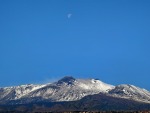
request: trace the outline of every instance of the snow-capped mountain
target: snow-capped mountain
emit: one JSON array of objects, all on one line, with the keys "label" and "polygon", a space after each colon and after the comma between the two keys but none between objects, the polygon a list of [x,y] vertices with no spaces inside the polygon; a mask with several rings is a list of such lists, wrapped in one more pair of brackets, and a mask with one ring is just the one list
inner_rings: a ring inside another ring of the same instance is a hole
[{"label": "snow-capped mountain", "polygon": [[85,79],[75,79],[72,77],[65,77],[63,78],[57,82],[53,83],[54,84],[47,85],[44,87],[39,89],[32,92],[31,92],[25,96],[24,95],[24,99],[26,97],[34,98],[32,97],[42,97],[44,99],[51,99],[53,101],[69,101],[78,100],[84,97],[85,96],[90,95],[97,94],[101,92],[103,92],[105,93],[114,88],[114,86],[104,83],[98,80],[92,79],[83,80]]},{"label": "snow-capped mountain", "polygon": [[119,98],[124,98],[132,100],[134,100],[142,102],[150,103],[150,92],[144,89],[131,85],[121,85],[115,86],[108,84],[96,79],[76,79],[70,76],[67,76],[61,79],[56,82],[42,85],[33,85],[33,84],[17,86],[13,87],[8,87],[0,88],[0,103],[3,103],[11,101],[18,101],[22,103],[27,103],[35,101],[41,101],[46,100],[54,102],[63,101],[72,101],[79,100],[84,97],[90,95],[102,93],[106,95],[107,95]]},{"label": "snow-capped mountain", "polygon": [[140,101],[148,103],[150,103],[150,92],[144,89],[137,87],[133,85],[129,85],[128,83],[128,85],[124,84],[120,85],[119,85],[115,87],[115,88],[110,91],[109,92],[110,95],[113,96],[121,98],[125,98],[133,100]]},{"label": "snow-capped mountain", "polygon": [[31,92],[40,88],[44,87],[46,85],[38,85],[29,84],[25,85],[11,87],[8,87],[0,88],[0,100],[11,100],[18,99],[27,94]]}]

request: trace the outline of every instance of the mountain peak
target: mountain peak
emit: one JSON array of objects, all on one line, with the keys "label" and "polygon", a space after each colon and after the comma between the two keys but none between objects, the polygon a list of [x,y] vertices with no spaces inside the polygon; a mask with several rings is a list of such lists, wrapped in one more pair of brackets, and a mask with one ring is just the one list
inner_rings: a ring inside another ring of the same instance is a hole
[{"label": "mountain peak", "polygon": [[18,103],[26,103],[42,101],[49,101],[49,100],[58,102],[59,101],[73,101],[78,100],[88,95],[98,94],[100,93],[104,93],[104,94],[119,98],[123,98],[136,101],[150,103],[150,92],[144,89],[128,84],[124,84],[116,86],[115,86],[108,84],[96,79],[76,79],[71,76],[66,76],[56,82],[48,84],[38,85],[32,85],[34,84],[28,85],[24,85],[12,87],[8,87],[0,88],[0,104],[14,100]]},{"label": "mountain peak", "polygon": [[64,77],[57,82],[57,84],[67,83],[68,84],[72,84],[76,79],[71,76],[66,76]]}]

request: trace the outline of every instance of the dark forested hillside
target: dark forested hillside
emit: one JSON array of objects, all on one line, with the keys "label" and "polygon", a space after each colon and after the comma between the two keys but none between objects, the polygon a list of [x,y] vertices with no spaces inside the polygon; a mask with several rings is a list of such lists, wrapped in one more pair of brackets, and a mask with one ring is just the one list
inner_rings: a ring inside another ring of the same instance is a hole
[{"label": "dark forested hillside", "polygon": [[150,110],[150,104],[142,103],[126,99],[117,98],[103,94],[95,94],[97,95],[93,95],[87,96],[82,99],[77,101],[65,102],[53,102],[43,101],[35,103],[14,105],[4,105],[0,107],[0,111],[4,111],[27,112],[51,112],[49,111],[57,112],[74,111],[133,111],[146,110]]}]

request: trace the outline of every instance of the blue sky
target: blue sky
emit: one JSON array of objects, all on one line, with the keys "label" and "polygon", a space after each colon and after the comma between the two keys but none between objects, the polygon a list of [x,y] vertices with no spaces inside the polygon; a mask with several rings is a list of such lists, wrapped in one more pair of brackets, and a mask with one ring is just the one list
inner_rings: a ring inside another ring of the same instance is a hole
[{"label": "blue sky", "polygon": [[43,83],[55,80],[67,75],[71,75],[77,78],[98,78],[103,81],[114,85],[121,84],[132,84],[150,90],[149,79],[150,81],[150,6],[150,0],[12,0],[1,0],[0,3],[0,80],[1,78],[0,87],[32,83]]}]

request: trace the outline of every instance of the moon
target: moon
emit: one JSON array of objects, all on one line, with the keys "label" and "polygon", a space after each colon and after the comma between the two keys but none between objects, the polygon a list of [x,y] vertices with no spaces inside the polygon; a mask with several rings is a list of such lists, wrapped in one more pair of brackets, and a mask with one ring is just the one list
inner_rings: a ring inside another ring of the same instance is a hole
[{"label": "moon", "polygon": [[72,16],[72,14],[70,13],[68,14],[67,15],[67,16],[69,20]]}]

